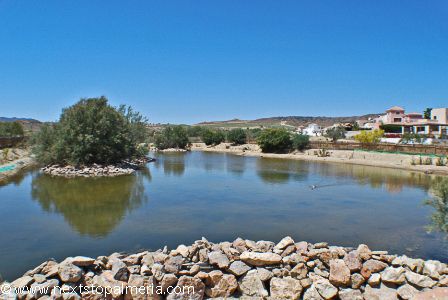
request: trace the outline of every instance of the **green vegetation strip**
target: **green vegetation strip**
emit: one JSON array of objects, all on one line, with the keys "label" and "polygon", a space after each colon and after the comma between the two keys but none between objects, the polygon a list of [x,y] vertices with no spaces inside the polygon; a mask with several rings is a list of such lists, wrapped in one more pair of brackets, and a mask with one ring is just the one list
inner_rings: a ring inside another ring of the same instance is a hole
[{"label": "green vegetation strip", "polygon": [[364,152],[388,154],[399,154],[403,155],[420,156],[439,157],[446,157],[443,155],[429,154],[423,153],[419,153],[401,152],[391,152],[384,150],[364,150],[359,148],[355,148],[354,151],[359,152]]}]

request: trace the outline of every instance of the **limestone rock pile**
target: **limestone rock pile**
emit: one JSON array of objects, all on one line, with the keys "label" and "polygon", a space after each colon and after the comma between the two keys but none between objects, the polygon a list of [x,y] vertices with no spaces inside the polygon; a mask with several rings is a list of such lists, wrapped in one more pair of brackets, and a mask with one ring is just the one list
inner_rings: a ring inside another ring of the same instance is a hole
[{"label": "limestone rock pile", "polygon": [[155,161],[155,158],[143,158],[131,160],[125,160],[119,163],[106,165],[96,164],[88,165],[90,166],[77,167],[69,165],[65,166],[55,165],[48,165],[41,169],[43,172],[51,175],[72,177],[77,176],[91,177],[94,176],[115,176],[119,175],[130,174],[134,172],[144,165],[149,162]]},{"label": "limestone rock pile", "polygon": [[[228,242],[217,244],[212,243],[203,238],[190,246],[181,245],[169,252],[166,248],[153,252],[147,251],[129,255],[115,253],[107,257],[101,256],[95,259],[86,257],[70,257],[59,263],[48,261],[29,271],[22,277],[10,283],[3,283],[17,288],[46,287],[45,293],[39,290],[33,294],[26,291],[19,294],[0,294],[0,299],[180,299],[308,299],[343,299],[448,299],[448,269],[446,264],[433,260],[416,259],[405,256],[390,255],[385,251],[371,251],[367,245],[359,245],[358,249],[342,247],[330,246],[326,243],[311,244],[306,242],[296,242],[287,236],[277,244],[267,241],[256,242],[239,238],[232,243]],[[94,295],[79,286],[101,287],[108,291],[107,295]],[[146,293],[142,294],[138,287],[142,288]],[[184,291],[180,295],[172,291]],[[429,297],[424,294],[433,293]]]}]

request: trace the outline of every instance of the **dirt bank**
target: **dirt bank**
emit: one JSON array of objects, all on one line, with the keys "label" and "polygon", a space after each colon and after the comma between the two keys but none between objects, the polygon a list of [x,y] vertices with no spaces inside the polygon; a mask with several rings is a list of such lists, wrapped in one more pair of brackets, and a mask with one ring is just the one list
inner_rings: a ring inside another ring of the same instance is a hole
[{"label": "dirt bank", "polygon": [[21,170],[25,168],[34,164],[35,163],[29,150],[23,149],[13,148],[0,150],[0,181],[1,181],[15,174]]},{"label": "dirt bank", "polygon": [[[412,160],[418,163],[420,156],[416,155],[412,155],[392,154],[345,150],[329,150],[329,156],[325,157],[318,157],[316,154],[318,150],[314,149],[307,150],[303,152],[297,152],[286,154],[282,154],[262,153],[258,145],[248,144],[237,146],[233,146],[229,143],[223,143],[215,147],[207,146],[203,143],[193,143],[192,148],[193,151],[203,151],[231,153],[237,155],[282,158],[321,162],[329,162],[380,167],[399,169],[433,174],[444,176],[448,176],[448,166],[436,166],[434,157],[432,160],[433,165],[411,165]],[[424,160],[428,157],[421,157]]]}]

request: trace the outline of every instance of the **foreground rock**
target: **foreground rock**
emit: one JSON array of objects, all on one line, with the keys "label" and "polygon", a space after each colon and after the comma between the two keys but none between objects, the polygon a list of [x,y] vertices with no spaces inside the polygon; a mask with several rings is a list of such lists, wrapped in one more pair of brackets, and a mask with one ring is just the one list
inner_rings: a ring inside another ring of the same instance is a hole
[{"label": "foreground rock", "polygon": [[87,166],[82,167],[53,165],[48,165],[43,168],[42,167],[42,171],[47,174],[58,176],[63,176],[72,177],[79,176],[90,177],[113,176],[129,174],[133,173],[137,170],[142,166],[146,165],[148,163],[156,160],[153,158],[146,157],[138,159],[130,160],[125,160],[119,163],[106,165],[94,164]]},{"label": "foreground rock", "polygon": [[0,284],[0,299],[47,299],[68,300],[89,299],[93,300],[106,299],[128,300],[141,299],[214,299],[304,299],[308,300],[335,299],[349,300],[356,299],[448,299],[448,269],[446,264],[432,260],[427,261],[401,256],[388,255],[386,251],[373,251],[366,245],[361,245],[356,249],[330,246],[326,243],[310,244],[306,242],[296,242],[290,237],[286,237],[277,244],[267,241],[256,242],[239,238],[232,243],[226,242],[215,244],[203,238],[190,246],[181,245],[171,251],[165,249],[152,252],[144,252],[127,255],[116,253],[95,258],[80,256],[67,258],[61,262],[48,261],[25,273],[24,276],[13,281]]}]

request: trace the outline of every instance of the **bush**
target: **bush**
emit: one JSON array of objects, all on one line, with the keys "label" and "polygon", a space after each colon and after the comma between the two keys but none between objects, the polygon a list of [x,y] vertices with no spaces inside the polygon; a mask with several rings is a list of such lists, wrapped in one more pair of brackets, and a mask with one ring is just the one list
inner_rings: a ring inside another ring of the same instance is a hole
[{"label": "bush", "polygon": [[22,124],[21,123],[16,121],[17,122],[0,122],[0,137],[6,137],[23,136],[25,132]]},{"label": "bush", "polygon": [[401,144],[416,143],[421,144],[425,142],[428,137],[428,136],[424,134],[406,133],[404,134],[403,134],[399,142]]},{"label": "bush", "polygon": [[385,136],[384,135],[384,131],[382,130],[374,130],[373,132],[369,132],[363,131],[360,133],[354,136],[354,139],[362,143],[375,143],[380,142],[381,137]]},{"label": "bush", "polygon": [[257,144],[259,145],[263,152],[283,152],[288,149],[292,146],[292,141],[290,133],[284,129],[277,129],[276,128],[272,129],[264,130],[261,135],[257,139]]},{"label": "bush", "polygon": [[248,138],[255,139],[259,137],[260,135],[261,137],[262,130],[259,128],[255,128],[251,129],[247,129],[246,132]]},{"label": "bush", "polygon": [[337,127],[330,128],[326,130],[326,134],[324,136],[331,139],[335,143],[338,139],[345,138],[346,129],[341,126],[339,126]]},{"label": "bush", "polygon": [[432,188],[430,195],[432,195],[431,199],[427,199],[423,201],[422,206],[429,206],[434,209],[431,213],[430,218],[432,224],[424,228],[430,233],[434,231],[438,231],[444,233],[447,237],[448,235],[448,179],[444,177],[444,179]]},{"label": "bush", "polygon": [[188,126],[186,129],[188,137],[200,137],[205,130],[205,128],[201,126]]},{"label": "bush", "polygon": [[223,142],[225,141],[225,136],[223,132],[221,131],[214,131],[210,129],[206,129],[201,136],[201,140],[207,145],[218,145]]},{"label": "bush", "polygon": [[243,129],[239,128],[238,129],[234,129],[229,131],[227,134],[227,140],[232,143],[237,145],[241,144],[245,144],[246,142],[247,137],[246,133]]},{"label": "bush", "polygon": [[307,147],[309,146],[310,140],[309,142],[310,138],[308,135],[299,134],[295,134],[292,140],[293,147],[298,150],[301,151],[302,151]]},{"label": "bush", "polygon": [[436,166],[443,166],[445,165],[444,158],[445,157],[438,157],[436,163],[435,162]]},{"label": "bush", "polygon": [[45,125],[32,136],[30,143],[38,161],[45,164],[55,163],[64,165],[68,164],[78,166],[95,163],[104,164],[142,156],[142,150],[138,151],[138,145],[144,142],[146,132],[145,125],[147,121],[138,113],[134,113],[130,107],[121,106],[118,110],[108,104],[108,100],[103,96],[99,98],[82,99],[74,105],[63,110],[58,123],[51,125]]},{"label": "bush", "polygon": [[177,148],[184,149],[190,145],[190,140],[189,142],[187,131],[181,126],[168,126],[163,130],[161,134],[155,137],[155,147],[161,150],[169,148]]},{"label": "bush", "polygon": [[401,133],[402,131],[402,127],[398,125],[385,124],[381,124],[383,125],[380,125],[380,129],[384,131],[386,133]]}]

